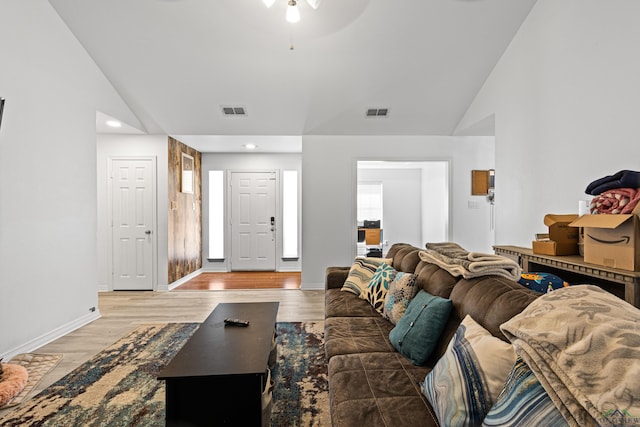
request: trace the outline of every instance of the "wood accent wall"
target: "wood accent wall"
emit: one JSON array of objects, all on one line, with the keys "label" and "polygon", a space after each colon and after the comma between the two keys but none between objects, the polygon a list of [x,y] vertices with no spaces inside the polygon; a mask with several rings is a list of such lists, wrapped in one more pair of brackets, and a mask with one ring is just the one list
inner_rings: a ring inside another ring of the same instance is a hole
[{"label": "wood accent wall", "polygon": [[[168,271],[168,283],[170,284],[201,268],[202,264],[202,206],[201,183],[202,176],[201,161],[201,153],[194,149],[169,136],[168,145]],[[194,178],[193,194],[181,192],[182,164],[182,152],[192,156],[194,160]]]}]

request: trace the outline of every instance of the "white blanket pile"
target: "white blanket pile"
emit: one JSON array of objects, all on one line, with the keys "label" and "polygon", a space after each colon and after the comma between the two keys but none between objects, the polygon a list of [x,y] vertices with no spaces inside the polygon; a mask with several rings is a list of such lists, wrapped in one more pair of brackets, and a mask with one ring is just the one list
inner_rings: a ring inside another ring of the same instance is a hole
[{"label": "white blanket pile", "polygon": [[611,294],[593,285],[580,285],[564,288],[545,294],[530,304],[524,311],[501,326],[503,332],[513,343],[516,353],[526,362],[570,425],[583,427],[590,426],[640,425],[640,310]]},{"label": "white blanket pile", "polygon": [[420,252],[419,255],[421,260],[435,264],[444,269],[454,276],[461,276],[466,279],[490,275],[498,275],[516,281],[520,279],[521,269],[519,265],[514,261],[508,258],[499,255],[476,252],[469,252],[455,243],[451,242],[446,242],[442,243],[427,243],[426,250]]}]

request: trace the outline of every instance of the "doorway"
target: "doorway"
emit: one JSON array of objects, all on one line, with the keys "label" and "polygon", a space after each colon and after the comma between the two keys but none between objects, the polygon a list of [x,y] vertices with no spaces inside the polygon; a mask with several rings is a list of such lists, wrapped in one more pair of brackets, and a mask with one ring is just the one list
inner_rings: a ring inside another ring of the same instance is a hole
[{"label": "doorway", "polygon": [[231,237],[231,271],[276,271],[276,172],[231,172],[231,207],[230,211]]},{"label": "doorway", "polygon": [[[380,221],[380,241],[378,245],[384,254],[389,248],[389,242],[405,242],[421,248],[427,242],[440,242],[449,240],[450,232],[450,166],[448,160],[427,160],[423,161],[357,161],[357,178],[358,188],[371,193],[373,188],[379,188],[379,192],[362,197],[358,192],[358,200],[380,200],[379,218],[363,217],[377,211],[369,206],[364,206],[363,212],[356,221],[359,228],[368,226],[363,221],[376,224]],[[356,249],[356,254],[367,254],[371,248],[367,244],[366,239],[359,238]],[[358,206],[358,213],[362,209]]]},{"label": "doorway", "polygon": [[155,158],[111,158],[109,168],[111,187],[109,195],[111,223],[111,256],[112,290],[153,290],[154,282],[156,243],[156,232],[155,216],[156,209],[155,190]]}]

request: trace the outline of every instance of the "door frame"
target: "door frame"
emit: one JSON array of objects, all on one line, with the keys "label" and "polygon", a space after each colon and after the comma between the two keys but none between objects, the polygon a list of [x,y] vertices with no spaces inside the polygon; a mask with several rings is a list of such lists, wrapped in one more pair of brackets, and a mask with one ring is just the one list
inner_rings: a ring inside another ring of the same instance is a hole
[{"label": "door frame", "polygon": [[114,291],[113,280],[114,269],[113,242],[113,174],[112,172],[114,160],[151,161],[152,170],[151,189],[152,203],[151,201],[152,215],[151,237],[152,247],[152,265],[151,269],[152,281],[152,291],[158,291],[157,269],[158,261],[158,219],[157,190],[157,156],[109,156],[107,159],[107,213],[106,217],[107,221],[107,271],[108,291]]},{"label": "door frame", "polygon": [[233,173],[271,173],[275,174],[275,191],[274,198],[276,217],[276,236],[274,244],[275,258],[275,271],[278,272],[281,266],[281,255],[282,225],[282,211],[280,190],[281,173],[280,169],[228,169],[226,172],[226,184],[225,186],[227,190],[225,196],[226,233],[225,253],[229,254],[228,258],[227,269],[228,272],[233,271],[231,263],[233,256],[232,232],[231,230],[232,220],[231,213],[232,215],[233,190],[231,185]]}]

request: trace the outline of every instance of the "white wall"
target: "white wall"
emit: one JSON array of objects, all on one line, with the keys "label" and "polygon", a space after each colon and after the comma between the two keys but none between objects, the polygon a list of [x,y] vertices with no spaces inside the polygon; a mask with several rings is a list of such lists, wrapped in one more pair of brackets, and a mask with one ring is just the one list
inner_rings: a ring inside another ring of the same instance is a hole
[{"label": "white wall", "polygon": [[[208,171],[213,170],[224,170],[226,179],[226,171],[260,171],[275,170],[280,172],[286,170],[297,170],[299,183],[298,188],[299,193],[298,202],[301,207],[301,154],[224,154],[202,153],[202,194],[203,200],[202,207],[203,229],[203,271],[229,271],[229,263],[231,251],[229,227],[225,227],[225,261],[208,261],[209,231],[209,188]],[[282,251],[282,241],[281,226],[277,241],[276,271],[300,271],[302,251],[301,244],[301,225],[299,220],[299,243],[300,257],[296,260],[285,260],[281,259]],[[278,210],[278,222],[282,216],[282,210]],[[229,189],[225,188],[226,195]],[[278,193],[282,193],[279,188]]]},{"label": "white wall", "polygon": [[543,217],[545,213],[578,213],[578,200],[585,198],[584,190],[591,181],[624,169],[639,170],[640,98],[640,57],[637,53],[640,45],[640,3],[636,0],[538,0],[527,19],[484,85],[458,127],[459,132],[495,112],[496,175],[496,243],[530,247],[534,233],[544,231]]},{"label": "white wall", "polygon": [[358,168],[358,181],[381,182],[383,189],[383,239],[392,242],[402,242],[421,246],[421,225],[422,197],[421,193],[422,181],[422,169],[366,169]]},{"label": "white wall", "polygon": [[7,99],[0,134],[0,282],[0,322],[3,326],[0,333],[0,357],[8,357],[19,352],[29,351],[97,317],[99,312],[90,310],[97,307],[96,242],[96,154],[95,115],[97,109],[136,123],[134,116],[48,3],[44,0],[3,0],[0,15],[0,96]]},{"label": "white wall", "polygon": [[97,139],[97,179],[98,269],[98,290],[103,291],[112,290],[111,273],[108,250],[110,248],[109,235],[108,193],[110,189],[108,166],[108,159],[115,157],[151,157],[156,159],[156,183],[157,217],[156,221],[157,253],[154,290],[168,290],[168,137],[164,135],[114,135],[98,134]]},{"label": "white wall", "polygon": [[[302,287],[306,289],[324,288],[324,270],[329,266],[347,266],[351,264],[355,253],[356,235],[353,231],[356,226],[356,200],[357,160],[447,160],[451,161],[452,233],[450,239],[473,251],[487,251],[491,249],[492,235],[488,226],[488,205],[478,209],[468,209],[467,202],[470,197],[471,169],[491,169],[494,164],[493,138],[487,137],[403,136],[304,136],[303,141],[302,166],[303,172],[302,230],[303,240]],[[416,235],[421,232],[417,228]]]}]

